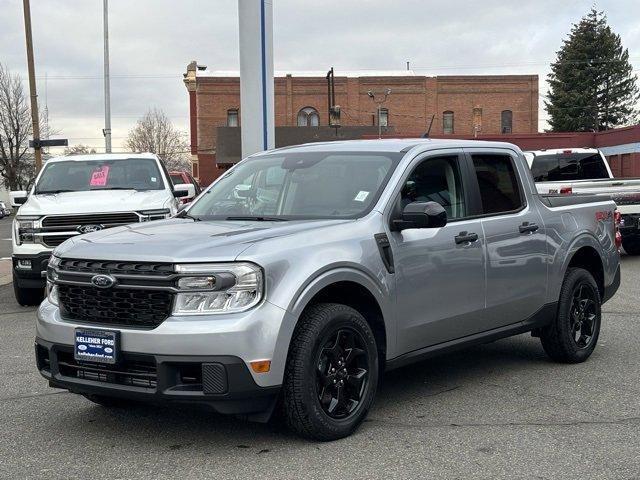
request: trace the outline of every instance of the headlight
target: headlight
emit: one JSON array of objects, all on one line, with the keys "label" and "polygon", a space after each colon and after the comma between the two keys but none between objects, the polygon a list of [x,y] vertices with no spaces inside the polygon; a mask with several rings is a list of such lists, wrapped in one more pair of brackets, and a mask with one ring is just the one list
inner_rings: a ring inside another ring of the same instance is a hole
[{"label": "headlight", "polygon": [[17,216],[14,222],[14,233],[17,245],[20,245],[24,243],[34,243],[34,233],[40,232],[40,216]]},{"label": "headlight", "polygon": [[184,264],[176,266],[176,272],[185,275],[178,279],[177,285],[180,291],[176,296],[173,313],[183,315],[228,313],[246,311],[259,303],[263,295],[263,274],[261,269],[256,265],[244,262],[236,263],[202,264]]},{"label": "headlight", "polygon": [[58,286],[50,281],[47,281],[47,298],[49,302],[56,306],[60,305],[59,304],[58,295]]},{"label": "headlight", "polygon": [[147,221],[164,219],[169,217],[171,213],[169,209],[156,209],[152,210],[144,210],[139,212],[142,216],[141,221]]}]

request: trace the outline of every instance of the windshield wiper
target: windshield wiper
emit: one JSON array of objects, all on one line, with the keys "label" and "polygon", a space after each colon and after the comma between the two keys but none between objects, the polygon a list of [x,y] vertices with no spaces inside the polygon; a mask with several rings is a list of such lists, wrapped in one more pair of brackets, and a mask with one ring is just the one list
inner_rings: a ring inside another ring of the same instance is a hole
[{"label": "windshield wiper", "polygon": [[233,220],[242,221],[287,221],[287,219],[281,217],[259,216],[229,216],[224,219],[226,220],[235,221]]},{"label": "windshield wiper", "polygon": [[70,192],[74,192],[76,190],[64,189],[59,189],[57,190],[52,190],[36,191],[35,194],[54,194]]},{"label": "windshield wiper", "polygon": [[185,210],[183,210],[176,215],[176,218],[186,218],[191,219],[195,221],[201,221],[201,219],[188,214]]}]

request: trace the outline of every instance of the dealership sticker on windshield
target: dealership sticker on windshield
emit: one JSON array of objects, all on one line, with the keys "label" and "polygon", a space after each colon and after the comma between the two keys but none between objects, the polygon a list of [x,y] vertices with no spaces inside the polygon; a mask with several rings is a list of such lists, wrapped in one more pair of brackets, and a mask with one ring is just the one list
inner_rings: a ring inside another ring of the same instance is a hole
[{"label": "dealership sticker on windshield", "polygon": [[355,196],[354,201],[363,202],[365,201],[369,194],[369,192],[367,191],[361,191]]},{"label": "dealership sticker on windshield", "polygon": [[106,186],[108,178],[110,167],[107,165],[100,167],[92,173],[90,181],[90,186]]}]

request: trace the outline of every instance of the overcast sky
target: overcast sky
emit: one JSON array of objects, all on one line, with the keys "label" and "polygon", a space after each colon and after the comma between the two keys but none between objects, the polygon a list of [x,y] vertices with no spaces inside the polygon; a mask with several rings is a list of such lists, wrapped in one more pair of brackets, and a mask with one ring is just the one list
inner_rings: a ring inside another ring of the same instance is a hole
[{"label": "overcast sky", "polygon": [[[541,92],[545,92],[548,67],[573,23],[587,13],[593,4],[592,0],[487,0],[483,1],[379,0],[274,0],[274,61],[276,70],[325,70],[334,65],[338,76],[341,70],[382,69],[391,70],[404,69],[408,60],[417,74],[431,75],[470,74],[539,74]],[[178,127],[188,130],[187,92],[182,83],[182,74],[190,60],[196,60],[214,70],[238,70],[237,0],[110,0],[109,6],[113,143],[118,148],[135,121],[150,107],[162,107]],[[102,17],[102,0],[33,0],[32,16],[40,105],[48,104],[50,124],[73,144],[81,143],[103,148]],[[27,79],[22,0],[0,0],[0,61]],[[640,74],[640,2],[636,0],[600,0],[595,4],[607,14],[610,25],[622,38],[636,69]],[[544,129],[546,112],[540,109],[540,127]]]}]

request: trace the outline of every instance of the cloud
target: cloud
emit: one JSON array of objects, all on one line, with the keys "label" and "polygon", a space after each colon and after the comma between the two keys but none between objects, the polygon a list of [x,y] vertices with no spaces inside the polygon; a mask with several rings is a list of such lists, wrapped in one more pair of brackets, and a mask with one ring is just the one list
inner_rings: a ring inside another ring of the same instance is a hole
[{"label": "cloud", "polygon": [[[417,72],[425,75],[531,73],[541,75],[541,92],[545,91],[544,81],[549,65],[573,23],[578,21],[591,7],[591,2],[574,0],[562,1],[508,2],[501,0],[436,2],[429,0],[325,0],[321,2],[294,0],[274,0],[274,61],[276,70],[324,70],[334,66],[337,70],[376,69],[404,69],[407,60]],[[188,129],[187,93],[181,81],[187,62],[195,59],[215,70],[238,70],[237,2],[226,0],[109,0],[113,144],[119,146],[129,130],[149,107],[162,107],[179,128]],[[40,103],[44,104],[46,75],[46,98],[52,124],[74,143],[85,143],[98,147],[103,146],[102,21],[102,0],[50,0],[46,2],[32,2],[32,18]],[[3,0],[3,12],[0,18],[0,59],[14,71],[26,76],[22,3],[18,0]],[[640,68],[640,28],[637,21],[637,0],[600,0],[597,7],[607,13],[611,27],[621,35],[636,67]],[[546,112],[541,108],[540,115],[543,121]]]}]

